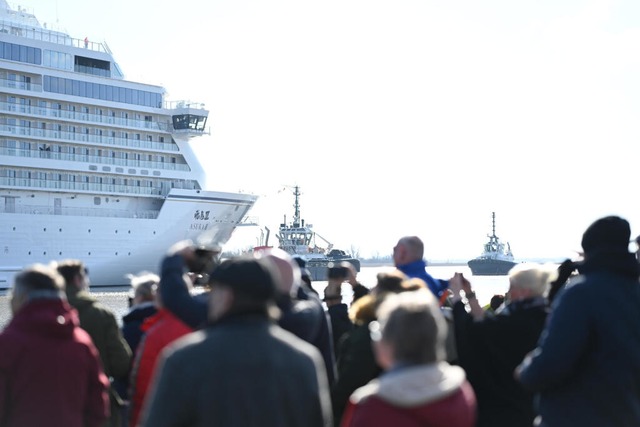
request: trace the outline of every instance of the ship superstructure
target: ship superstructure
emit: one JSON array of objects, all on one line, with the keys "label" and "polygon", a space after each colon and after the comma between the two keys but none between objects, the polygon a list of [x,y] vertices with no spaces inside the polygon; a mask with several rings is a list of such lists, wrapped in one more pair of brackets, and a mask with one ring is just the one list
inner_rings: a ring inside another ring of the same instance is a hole
[{"label": "ship superstructure", "polygon": [[[336,264],[345,261],[351,263],[358,273],[360,270],[360,260],[351,256],[342,250],[333,248],[333,244],[328,241],[314,230],[312,224],[306,223],[301,217],[299,200],[301,195],[300,188],[296,185],[293,192],[294,196],[294,211],[293,220],[287,224],[286,215],[284,221],[280,225],[278,231],[277,237],[279,245],[278,247],[293,256],[302,258],[306,263],[306,267],[309,271],[311,276],[311,280],[318,281],[322,281],[327,280],[328,266],[332,263]],[[326,246],[321,247],[323,241]]]},{"label": "ship superstructure", "polygon": [[44,28],[33,15],[21,9],[12,10],[5,0],[0,0],[0,288],[10,286],[11,276],[28,264],[70,258],[82,259],[88,266],[92,285],[104,286],[126,284],[125,274],[157,269],[161,258],[171,244],[183,239],[204,239],[202,244],[224,244],[257,200],[255,195],[208,191],[204,189],[205,173],[189,143],[190,138],[207,134],[207,111],[203,105],[187,101],[167,101],[163,87],[126,80],[106,43],[73,38],[65,33]]}]

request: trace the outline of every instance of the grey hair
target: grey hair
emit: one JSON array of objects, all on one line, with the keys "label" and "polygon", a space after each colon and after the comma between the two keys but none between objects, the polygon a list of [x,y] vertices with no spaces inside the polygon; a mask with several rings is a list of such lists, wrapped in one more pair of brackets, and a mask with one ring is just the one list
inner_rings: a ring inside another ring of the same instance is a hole
[{"label": "grey hair", "polygon": [[425,289],[405,292],[388,296],[378,310],[378,319],[381,329],[381,339],[391,346],[393,358],[395,362],[411,364],[426,364],[445,360],[446,356],[445,345],[447,330],[447,324],[436,299],[431,292]]},{"label": "grey hair", "polygon": [[153,301],[158,286],[161,278],[156,274],[144,271],[136,275],[129,275],[127,276],[133,289],[135,297],[139,297],[143,301]]},{"label": "grey hair", "polygon": [[543,296],[547,294],[549,287],[549,283],[557,277],[557,269],[549,265],[533,263],[521,263],[512,267],[508,274],[510,285],[517,289],[528,290],[535,296]]},{"label": "grey hair", "polygon": [[19,296],[25,295],[28,299],[45,298],[60,298],[64,297],[64,292],[65,282],[63,276],[56,271],[54,267],[41,264],[35,264],[25,268],[21,272],[14,276],[14,284],[12,290],[12,295]]},{"label": "grey hair", "polygon": [[419,237],[415,236],[405,236],[400,239],[399,243],[403,245],[411,256],[412,259],[419,260],[423,259],[424,255],[424,243]]}]

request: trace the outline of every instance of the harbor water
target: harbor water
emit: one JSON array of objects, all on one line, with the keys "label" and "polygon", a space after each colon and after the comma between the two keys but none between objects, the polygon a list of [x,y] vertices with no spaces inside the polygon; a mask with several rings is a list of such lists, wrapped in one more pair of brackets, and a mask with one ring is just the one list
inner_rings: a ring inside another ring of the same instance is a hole
[{"label": "harbor water", "polygon": [[[471,282],[474,290],[481,305],[487,305],[494,294],[504,294],[508,289],[509,285],[507,276],[472,276],[470,269],[466,266],[460,265],[452,265],[450,266],[430,266],[426,269],[433,277],[441,279],[449,279],[457,272],[463,273]],[[91,292],[100,302],[114,311],[119,322],[128,310],[129,288],[117,287],[119,288],[92,288]],[[375,286],[377,273],[394,270],[394,266],[373,267],[363,266],[358,274],[358,280],[364,285],[370,288]],[[9,297],[5,291],[0,296],[0,328],[4,328],[11,317],[9,302]],[[351,288],[346,282],[342,287],[343,302],[350,304],[352,297]],[[326,281],[315,281],[312,286],[322,296],[327,283]]]}]

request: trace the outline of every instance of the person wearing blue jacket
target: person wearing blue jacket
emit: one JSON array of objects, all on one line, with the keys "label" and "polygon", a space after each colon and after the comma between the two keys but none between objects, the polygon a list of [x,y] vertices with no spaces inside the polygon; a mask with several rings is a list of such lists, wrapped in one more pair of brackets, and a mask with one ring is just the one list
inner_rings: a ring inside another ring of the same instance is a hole
[{"label": "person wearing blue jacket", "polygon": [[606,426],[623,427],[640,426],[640,267],[633,253],[629,252],[630,227],[627,221],[614,215],[596,220],[583,234],[582,245],[585,259],[578,266],[579,275],[570,281],[553,302],[550,316],[537,346],[516,369],[515,375],[523,386],[538,395],[539,425],[544,427],[567,426]]},{"label": "person wearing blue jacket", "polygon": [[441,298],[443,294],[448,287],[448,280],[434,279],[426,270],[427,263],[424,259],[424,245],[421,239],[416,236],[406,236],[401,238],[393,249],[393,258],[395,267],[397,268],[410,278],[419,278],[425,281],[431,291],[437,298]]},{"label": "person wearing blue jacket", "polygon": [[185,285],[189,272],[209,272],[218,253],[211,251],[207,253],[197,250],[191,241],[184,240],[173,245],[161,262],[159,288],[163,290],[160,294],[162,305],[173,314],[186,324],[193,329],[200,329],[207,324],[209,291],[194,295],[189,292],[190,286]]}]

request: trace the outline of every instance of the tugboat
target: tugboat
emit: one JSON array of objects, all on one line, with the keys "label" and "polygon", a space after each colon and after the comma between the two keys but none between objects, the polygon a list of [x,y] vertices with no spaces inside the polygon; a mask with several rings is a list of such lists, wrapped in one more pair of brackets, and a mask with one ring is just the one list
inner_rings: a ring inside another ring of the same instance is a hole
[{"label": "tugboat", "polygon": [[[306,263],[306,268],[310,271],[311,280],[318,281],[324,281],[328,280],[327,275],[329,263],[338,263],[344,261],[351,263],[359,273],[360,269],[360,261],[356,258],[344,251],[339,249],[334,249],[332,244],[326,239],[314,231],[312,225],[307,223],[301,218],[299,200],[301,195],[299,186],[294,186],[294,193],[295,198],[293,222],[287,223],[285,214],[284,222],[280,224],[277,236],[278,242],[278,247],[293,256],[302,258]],[[327,246],[320,246],[318,240],[322,241]],[[261,246],[254,249],[260,249],[270,246]]]},{"label": "tugboat", "polygon": [[478,257],[471,260],[467,263],[474,276],[507,275],[510,269],[517,264],[514,260],[509,243],[503,244],[495,233],[495,212],[492,212],[492,234],[488,235],[489,241],[484,246],[484,252]]}]

